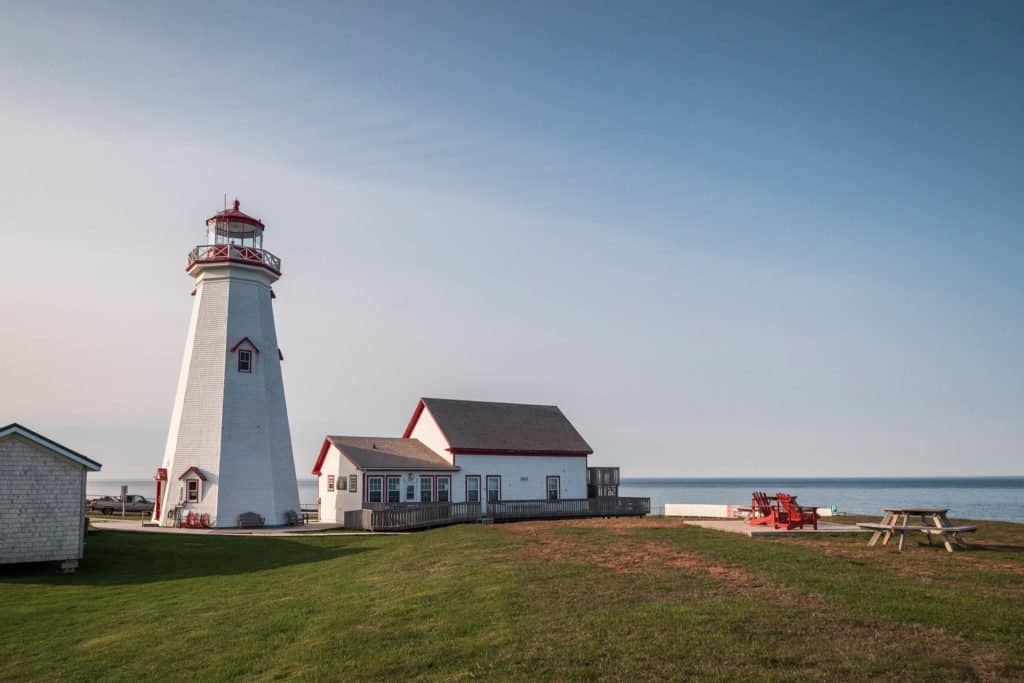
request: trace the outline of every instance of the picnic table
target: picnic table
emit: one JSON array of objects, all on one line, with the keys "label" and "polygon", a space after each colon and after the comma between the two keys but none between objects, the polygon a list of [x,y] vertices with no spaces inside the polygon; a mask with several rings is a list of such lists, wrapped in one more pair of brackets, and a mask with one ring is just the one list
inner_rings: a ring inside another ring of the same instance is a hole
[{"label": "picnic table", "polygon": [[[935,536],[942,540],[948,552],[953,553],[955,548],[967,549],[967,545],[960,536],[961,533],[969,533],[977,530],[976,526],[953,525],[947,517],[948,508],[885,508],[882,520],[877,523],[858,523],[858,526],[875,531],[868,543],[869,547],[876,545],[881,537],[882,545],[886,545],[894,534],[899,534],[898,549],[902,551],[906,533],[925,533],[931,545]],[[917,518],[920,523],[914,524],[910,523],[911,518]]]}]

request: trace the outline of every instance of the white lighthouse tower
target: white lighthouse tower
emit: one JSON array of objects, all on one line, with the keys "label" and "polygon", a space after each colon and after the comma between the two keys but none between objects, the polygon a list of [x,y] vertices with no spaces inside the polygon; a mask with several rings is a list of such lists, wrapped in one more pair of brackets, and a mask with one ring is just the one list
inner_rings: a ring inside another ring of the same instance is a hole
[{"label": "white lighthouse tower", "polygon": [[237,526],[239,515],[252,512],[263,517],[267,525],[285,524],[288,511],[300,511],[281,369],[282,356],[278,347],[272,307],[272,285],[280,276],[281,259],[262,248],[264,223],[240,210],[237,198],[232,208],[219,212],[207,220],[207,243],[195,247],[189,254],[186,272],[195,279],[194,301],[163,462],[156,475],[157,497],[153,520],[166,527],[187,519],[219,527]]}]

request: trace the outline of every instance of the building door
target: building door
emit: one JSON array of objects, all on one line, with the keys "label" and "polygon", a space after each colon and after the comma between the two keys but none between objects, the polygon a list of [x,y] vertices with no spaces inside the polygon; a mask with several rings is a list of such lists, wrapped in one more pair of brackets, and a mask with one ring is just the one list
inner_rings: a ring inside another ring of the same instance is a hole
[{"label": "building door", "polygon": [[488,475],[486,478],[486,487],[487,501],[488,505],[500,502],[501,498],[501,480],[500,475]]}]

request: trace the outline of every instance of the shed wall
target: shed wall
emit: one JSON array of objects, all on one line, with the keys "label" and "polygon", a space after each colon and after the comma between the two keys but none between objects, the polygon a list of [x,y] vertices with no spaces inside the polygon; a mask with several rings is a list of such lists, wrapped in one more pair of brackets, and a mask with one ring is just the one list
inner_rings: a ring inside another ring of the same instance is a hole
[{"label": "shed wall", "polygon": [[17,435],[0,438],[0,564],[26,562],[59,561],[81,558],[83,552],[86,469]]}]

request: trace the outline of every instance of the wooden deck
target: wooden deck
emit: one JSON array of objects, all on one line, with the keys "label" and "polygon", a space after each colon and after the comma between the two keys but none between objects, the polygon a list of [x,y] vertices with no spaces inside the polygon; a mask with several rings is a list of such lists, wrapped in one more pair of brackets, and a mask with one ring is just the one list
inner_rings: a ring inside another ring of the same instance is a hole
[{"label": "wooden deck", "polygon": [[480,503],[449,503],[397,504],[365,503],[363,509],[346,511],[344,515],[344,528],[349,529],[360,529],[374,531],[398,531],[420,529],[489,519],[498,522],[522,520],[590,517],[641,516],[650,513],[650,498],[599,497],[588,499],[573,499],[553,501],[535,500],[502,501],[488,504],[485,512]]},{"label": "wooden deck", "polygon": [[441,503],[395,504],[379,504],[367,503],[363,509],[345,512],[344,525],[347,529],[360,529],[376,531],[390,531],[419,529],[475,521],[482,516],[480,503],[459,502]]}]

